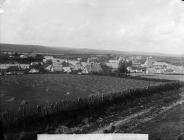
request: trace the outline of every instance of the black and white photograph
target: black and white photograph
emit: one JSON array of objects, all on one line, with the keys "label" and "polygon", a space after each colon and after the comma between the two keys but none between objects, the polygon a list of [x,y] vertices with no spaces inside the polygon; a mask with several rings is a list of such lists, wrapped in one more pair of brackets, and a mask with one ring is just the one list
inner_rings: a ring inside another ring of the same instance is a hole
[{"label": "black and white photograph", "polygon": [[7,140],[114,140],[184,140],[184,0],[0,0],[0,140]]}]

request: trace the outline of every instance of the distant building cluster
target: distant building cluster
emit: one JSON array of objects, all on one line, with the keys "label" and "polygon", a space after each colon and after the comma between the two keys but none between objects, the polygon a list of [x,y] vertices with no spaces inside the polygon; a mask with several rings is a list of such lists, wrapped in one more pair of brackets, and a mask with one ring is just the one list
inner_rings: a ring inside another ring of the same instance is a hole
[{"label": "distant building cluster", "polygon": [[[34,61],[29,63],[28,61],[24,64],[17,62],[11,61],[7,63],[1,64],[0,65],[0,74],[15,74],[34,73],[46,72],[53,73],[69,73],[82,74],[97,73],[102,72],[102,69],[100,63],[96,62],[95,59],[96,58],[88,58],[86,62],[80,61],[83,59],[81,58],[72,59],[62,58],[58,58],[51,55],[46,55],[42,57],[43,58],[38,60],[40,61],[35,61],[35,58],[33,59]],[[16,55],[16,60],[22,60],[29,59],[29,56],[28,56],[24,54],[20,54],[18,57],[18,59]],[[15,57],[12,53],[7,55],[9,56],[8,57],[12,59]]]},{"label": "distant building cluster", "polygon": [[146,69],[146,74],[152,73],[156,73],[160,74],[164,73],[168,74],[169,73],[184,73],[184,67],[182,66],[175,66],[175,65],[164,62],[159,62],[155,61],[152,57],[148,57],[146,61],[142,66],[143,67],[147,68]]},{"label": "distant building cluster", "polygon": [[13,74],[39,73],[63,73],[84,74],[99,73],[103,73],[107,71],[107,69],[111,72],[116,72],[120,69],[121,65],[123,65],[129,73],[142,73],[146,74],[155,73],[184,73],[184,67],[182,66],[178,66],[165,62],[159,62],[155,61],[153,57],[133,56],[126,56],[126,57],[115,55],[103,55],[89,56],[84,58],[82,57],[69,58],[66,56],[62,55],[62,57],[52,55],[36,54],[20,53],[6,52],[2,52],[4,53],[0,53],[0,56],[2,60],[0,64],[0,75]]}]

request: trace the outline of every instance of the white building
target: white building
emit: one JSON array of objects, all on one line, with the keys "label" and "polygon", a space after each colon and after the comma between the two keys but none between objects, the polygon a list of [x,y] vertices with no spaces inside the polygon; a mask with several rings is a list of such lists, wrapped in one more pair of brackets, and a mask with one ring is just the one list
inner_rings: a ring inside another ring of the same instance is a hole
[{"label": "white building", "polygon": [[28,64],[19,64],[19,67],[24,70],[27,69],[31,68],[30,67],[30,65]]},{"label": "white building", "polygon": [[28,56],[23,54],[21,54],[20,57],[20,58],[24,59],[22,58],[28,58]]},{"label": "white building", "polygon": [[75,64],[80,63],[80,61],[76,60],[68,60],[67,62],[72,65],[77,65]]},{"label": "white building", "polygon": [[53,71],[58,72],[62,72],[63,71],[63,67],[62,64],[53,63],[52,68],[53,66]]},{"label": "white building", "polygon": [[154,61],[152,57],[147,57],[146,62],[142,65],[140,66],[144,67],[148,67],[146,68],[152,67],[155,61]]},{"label": "white building", "polygon": [[54,72],[53,66],[51,65],[49,65],[45,67],[45,71],[46,70],[50,72]]},{"label": "white building", "polygon": [[32,68],[29,72],[30,73],[39,73],[39,70],[37,69]]},{"label": "white building", "polygon": [[29,69],[30,67],[30,65],[28,64],[22,64],[16,63],[18,64],[0,64],[0,69],[3,70],[4,69],[5,70],[9,68],[10,67],[15,67],[15,66],[20,68],[21,69],[26,70],[24,69]]},{"label": "white building", "polygon": [[63,71],[69,73],[72,71],[71,68],[72,67],[63,67]]},{"label": "white building", "polygon": [[53,56],[44,56],[43,62],[45,63],[46,62],[50,60],[52,61],[54,58]]}]

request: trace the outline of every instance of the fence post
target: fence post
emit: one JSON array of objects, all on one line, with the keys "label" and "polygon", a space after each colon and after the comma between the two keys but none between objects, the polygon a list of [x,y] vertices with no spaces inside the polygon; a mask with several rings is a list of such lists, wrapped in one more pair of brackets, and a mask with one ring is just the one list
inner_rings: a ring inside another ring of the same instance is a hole
[{"label": "fence post", "polygon": [[102,94],[102,104],[103,102],[103,92]]}]

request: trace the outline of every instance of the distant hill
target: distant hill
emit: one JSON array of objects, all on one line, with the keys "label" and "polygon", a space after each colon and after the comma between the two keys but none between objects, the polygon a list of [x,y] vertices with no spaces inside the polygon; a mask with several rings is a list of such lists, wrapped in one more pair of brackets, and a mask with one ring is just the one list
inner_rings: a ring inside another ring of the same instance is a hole
[{"label": "distant hill", "polygon": [[0,46],[0,50],[3,51],[12,51],[24,53],[44,53],[53,54],[57,54],[72,53],[70,49],[66,48],[61,48],[63,49],[57,48],[49,47],[38,45],[30,45],[14,44],[2,44],[1,42]]},{"label": "distant hill", "polygon": [[60,48],[56,47],[52,47],[37,45],[30,45],[14,44],[10,44],[0,43],[0,51],[8,51],[24,53],[32,53],[49,54],[58,54],[56,55],[63,54],[112,54],[127,55],[138,55],[151,56],[149,55],[156,56],[170,56],[172,55],[168,55],[156,53],[134,52],[119,51],[111,50],[106,50],[88,49],[85,48],[83,49],[63,47]]},{"label": "distant hill", "polygon": [[[9,51],[25,53],[40,53],[57,54],[105,54],[112,53],[112,51],[108,50],[102,50],[86,49],[80,49],[72,48],[62,47],[60,48],[56,47],[52,47],[37,45],[30,45],[14,44],[6,44],[0,43],[0,50],[3,51]],[[113,53],[121,54],[126,52],[113,51]]]},{"label": "distant hill", "polygon": [[122,51],[108,50],[100,50],[94,49],[80,48],[76,48],[60,47],[56,47],[36,45],[30,45],[14,44],[10,44],[0,43],[0,51],[5,51],[25,53],[32,53],[49,54],[67,54],[112,54],[127,55],[136,54],[134,53],[126,52]]}]

